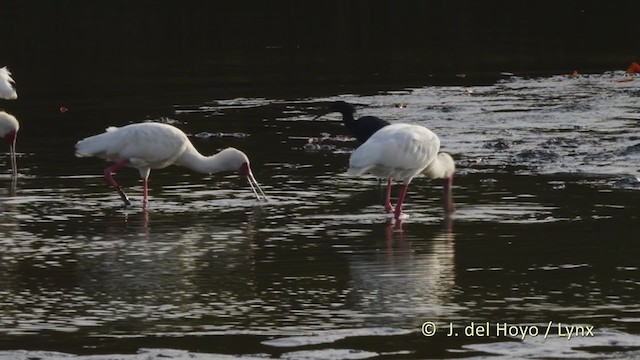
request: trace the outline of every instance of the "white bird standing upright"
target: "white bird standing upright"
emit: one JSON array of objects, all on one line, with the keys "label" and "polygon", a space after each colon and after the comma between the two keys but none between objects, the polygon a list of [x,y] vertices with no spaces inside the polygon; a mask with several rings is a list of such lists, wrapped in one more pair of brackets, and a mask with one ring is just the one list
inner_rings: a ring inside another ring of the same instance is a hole
[{"label": "white bird standing upright", "polygon": [[453,212],[453,202],[451,198],[451,190],[453,174],[455,170],[455,163],[448,153],[439,153],[440,141],[436,134],[423,126],[406,124],[393,124],[382,128],[376,132],[363,144],[352,153],[347,174],[352,175],[359,175],[370,173],[377,177],[388,178],[385,206],[385,210],[390,213],[393,209],[390,200],[392,179],[403,181],[403,186],[398,198],[394,213],[395,220],[399,220],[402,213],[402,207],[409,183],[417,175],[421,173],[431,179],[446,178],[445,189],[445,212]]},{"label": "white bird standing upright", "polygon": [[[12,168],[12,174],[15,178],[17,175],[17,165],[15,147],[17,137],[17,133],[19,129],[19,123],[15,117],[3,111],[0,111],[0,136],[6,141],[10,148],[10,153]],[[17,99],[17,93],[13,85],[15,83],[8,68],[3,66],[0,70],[0,98],[9,100],[13,100]]]},{"label": "white bird standing upright", "polygon": [[252,174],[248,157],[242,152],[234,148],[227,148],[212,156],[204,156],[197,151],[184,132],[171,125],[160,123],[137,123],[121,127],[108,127],[104,133],[89,137],[79,141],[75,144],[76,156],[81,157],[96,156],[116,163],[104,169],[104,175],[107,181],[118,193],[126,205],[130,205],[130,200],[113,178],[113,173],[124,167],[132,167],[138,169],[143,180],[143,204],[146,205],[148,200],[148,179],[151,169],[160,169],[173,164],[186,167],[198,172],[210,174],[225,171],[238,171],[241,175],[246,177],[256,197],[260,200],[257,189],[266,201],[266,196]]},{"label": "white bird standing upright", "polygon": [[10,114],[0,110],[0,135],[6,142],[9,145],[12,170],[12,174],[15,178],[17,175],[17,165],[15,147],[17,137],[17,133],[19,129],[19,124],[16,118]]}]

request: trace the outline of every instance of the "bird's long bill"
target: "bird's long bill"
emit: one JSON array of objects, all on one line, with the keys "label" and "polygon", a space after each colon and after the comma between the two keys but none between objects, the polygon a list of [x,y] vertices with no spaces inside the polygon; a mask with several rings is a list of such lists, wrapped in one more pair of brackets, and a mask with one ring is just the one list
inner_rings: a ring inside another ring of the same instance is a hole
[{"label": "bird's long bill", "polygon": [[17,169],[17,162],[16,157],[15,144],[11,144],[13,145],[10,145],[10,153],[12,169],[12,173],[13,177],[17,177],[18,174]]},{"label": "bird's long bill", "polygon": [[264,201],[268,201],[267,197],[261,188],[259,184],[251,172],[250,171],[246,177],[251,188],[258,200],[262,200],[262,199],[259,194],[260,193],[264,199]]}]

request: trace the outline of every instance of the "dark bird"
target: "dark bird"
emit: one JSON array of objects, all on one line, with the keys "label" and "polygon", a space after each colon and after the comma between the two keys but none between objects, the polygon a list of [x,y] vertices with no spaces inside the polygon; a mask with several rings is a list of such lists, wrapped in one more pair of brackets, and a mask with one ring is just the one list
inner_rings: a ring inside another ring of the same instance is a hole
[{"label": "dark bird", "polygon": [[335,101],[328,106],[325,112],[317,116],[314,120],[330,113],[338,112],[342,114],[342,120],[346,128],[350,135],[356,138],[360,144],[365,142],[375,133],[380,129],[386,126],[390,125],[390,123],[384,120],[374,116],[364,116],[354,120],[355,107],[352,105],[343,101]]}]

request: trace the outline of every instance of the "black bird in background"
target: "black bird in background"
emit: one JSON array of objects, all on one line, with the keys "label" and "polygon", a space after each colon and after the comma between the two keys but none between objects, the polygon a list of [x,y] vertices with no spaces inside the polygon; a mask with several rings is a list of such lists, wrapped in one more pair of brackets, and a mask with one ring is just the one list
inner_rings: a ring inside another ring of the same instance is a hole
[{"label": "black bird in background", "polygon": [[338,112],[342,114],[342,120],[348,132],[357,139],[359,143],[363,143],[376,132],[380,129],[390,124],[389,122],[374,116],[364,116],[354,120],[355,107],[352,105],[343,101],[335,101],[328,106],[325,112],[315,117],[314,120],[330,113]]}]

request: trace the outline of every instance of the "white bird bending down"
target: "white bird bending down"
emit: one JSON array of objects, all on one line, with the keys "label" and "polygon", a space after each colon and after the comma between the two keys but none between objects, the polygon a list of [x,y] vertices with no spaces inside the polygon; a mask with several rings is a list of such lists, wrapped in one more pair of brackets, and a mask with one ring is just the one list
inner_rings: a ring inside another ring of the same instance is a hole
[{"label": "white bird bending down", "polygon": [[3,111],[0,111],[0,135],[6,142],[9,145],[12,169],[12,173],[15,178],[17,175],[17,165],[15,147],[17,137],[17,133],[19,129],[19,123],[15,117]]},{"label": "white bird bending down", "polygon": [[148,179],[151,169],[160,169],[173,164],[186,167],[198,172],[210,174],[225,171],[238,171],[241,175],[246,177],[256,197],[260,200],[257,189],[266,201],[266,196],[252,174],[248,157],[242,152],[234,148],[227,148],[212,156],[204,156],[197,151],[184,132],[171,125],[160,123],[137,123],[118,128],[110,126],[104,133],[86,138],[75,143],[76,156],[81,157],[96,156],[116,163],[104,169],[104,175],[107,181],[118,193],[126,205],[130,205],[130,200],[114,180],[112,174],[123,167],[133,167],[139,170],[143,183],[144,194],[143,202],[146,206],[148,199]]},{"label": "white bird bending down", "polygon": [[368,172],[375,176],[388,179],[385,206],[385,210],[390,213],[393,209],[390,200],[392,180],[395,179],[403,182],[403,186],[396,205],[394,213],[395,220],[399,220],[402,213],[402,205],[410,182],[417,175],[422,173],[431,179],[446,178],[445,189],[445,212],[453,212],[453,203],[451,197],[451,187],[455,165],[451,156],[446,153],[439,153],[440,141],[436,134],[423,126],[406,124],[393,124],[382,128],[376,132],[363,144],[352,153],[347,174],[352,175],[361,175]]},{"label": "white bird bending down", "polygon": [[11,76],[11,72],[5,67],[0,68],[0,98],[11,100],[17,99],[17,93],[13,85],[15,83]]}]

